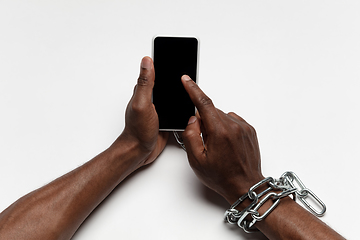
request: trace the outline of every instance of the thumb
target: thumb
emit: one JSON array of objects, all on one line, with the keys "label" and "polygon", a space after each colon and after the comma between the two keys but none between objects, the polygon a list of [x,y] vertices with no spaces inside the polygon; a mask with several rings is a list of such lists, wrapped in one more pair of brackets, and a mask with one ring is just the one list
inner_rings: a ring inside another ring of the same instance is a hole
[{"label": "thumb", "polygon": [[137,103],[142,106],[146,106],[147,104],[151,103],[152,90],[154,86],[155,76],[154,68],[152,59],[149,57],[144,57],[141,62],[140,74],[139,75],[133,97],[133,101]]},{"label": "thumb", "polygon": [[201,160],[204,156],[204,152],[205,148],[204,149],[203,141],[201,136],[200,121],[195,116],[191,116],[189,120],[188,124],[185,130],[182,135],[184,141],[185,147],[187,151],[188,157],[191,163],[191,157],[194,157],[197,161]]}]

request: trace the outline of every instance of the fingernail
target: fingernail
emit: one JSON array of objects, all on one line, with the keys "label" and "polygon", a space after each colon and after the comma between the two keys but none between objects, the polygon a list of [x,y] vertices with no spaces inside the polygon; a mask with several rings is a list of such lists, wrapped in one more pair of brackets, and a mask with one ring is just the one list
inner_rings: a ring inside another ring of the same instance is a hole
[{"label": "fingernail", "polygon": [[189,125],[195,122],[197,119],[195,116],[191,116],[188,122],[188,126]]},{"label": "fingernail", "polygon": [[183,75],[182,78],[184,81],[188,81],[193,80],[187,75]]},{"label": "fingernail", "polygon": [[149,69],[151,68],[151,59],[149,57],[145,57],[142,59],[141,66],[142,68]]}]

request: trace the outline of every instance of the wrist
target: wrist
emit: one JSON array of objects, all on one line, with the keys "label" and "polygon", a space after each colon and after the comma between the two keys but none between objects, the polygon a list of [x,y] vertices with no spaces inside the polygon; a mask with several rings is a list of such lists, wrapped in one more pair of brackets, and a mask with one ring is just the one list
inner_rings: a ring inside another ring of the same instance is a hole
[{"label": "wrist", "polygon": [[124,163],[125,165],[124,167],[129,170],[129,174],[130,173],[141,167],[143,162],[146,160],[150,153],[149,151],[145,151],[141,146],[140,142],[137,139],[129,137],[125,133],[121,134],[107,150],[107,151],[111,153],[112,157]]},{"label": "wrist", "polygon": [[[231,205],[235,202],[241,197],[245,194],[249,192],[250,188],[265,178],[262,175],[256,178],[243,180],[242,179],[238,179],[234,180],[230,185],[229,183],[226,193],[222,195],[225,197],[225,198],[229,203]],[[267,188],[263,185],[258,188],[257,188],[255,192],[259,193],[265,190]],[[246,205],[247,201],[246,203],[241,204],[240,208],[241,207],[245,208],[248,204]]]}]

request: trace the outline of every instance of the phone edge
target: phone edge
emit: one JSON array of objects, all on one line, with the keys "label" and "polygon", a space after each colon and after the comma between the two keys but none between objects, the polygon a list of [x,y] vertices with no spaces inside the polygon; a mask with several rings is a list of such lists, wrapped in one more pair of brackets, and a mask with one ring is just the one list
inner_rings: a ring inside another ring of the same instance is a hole
[{"label": "phone edge", "polygon": [[[197,41],[198,46],[197,51],[197,57],[196,76],[196,84],[199,85],[199,69],[200,51],[200,40],[198,37],[189,35],[170,35],[156,34],[158,35],[154,35],[152,39],[152,44],[151,57],[153,60],[154,62],[154,42],[157,37],[169,37],[188,38],[195,38]],[[167,132],[173,131],[177,131],[182,132],[186,130],[184,129],[159,129],[159,131],[169,131]],[[198,110],[197,109],[195,105],[195,115]],[[151,101],[153,102],[153,94],[151,97]],[[156,79],[156,76],[155,77]]]}]

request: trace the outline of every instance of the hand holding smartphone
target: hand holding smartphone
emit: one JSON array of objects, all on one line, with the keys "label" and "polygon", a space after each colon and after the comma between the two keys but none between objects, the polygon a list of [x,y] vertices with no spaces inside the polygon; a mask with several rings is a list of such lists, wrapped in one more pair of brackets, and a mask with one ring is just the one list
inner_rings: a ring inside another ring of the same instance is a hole
[{"label": "hand holding smartphone", "polygon": [[153,58],[155,70],[155,84],[153,90],[153,102],[159,118],[159,130],[164,131],[183,131],[186,127],[189,118],[195,114],[195,107],[184,88],[181,82],[181,76],[186,74],[190,76],[193,81],[197,82],[198,55],[199,45],[198,39],[194,37],[178,37],[156,36],[153,41]]}]

